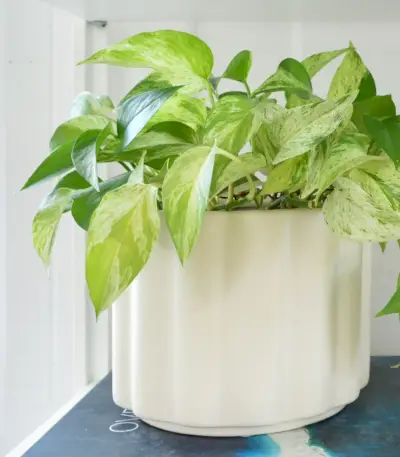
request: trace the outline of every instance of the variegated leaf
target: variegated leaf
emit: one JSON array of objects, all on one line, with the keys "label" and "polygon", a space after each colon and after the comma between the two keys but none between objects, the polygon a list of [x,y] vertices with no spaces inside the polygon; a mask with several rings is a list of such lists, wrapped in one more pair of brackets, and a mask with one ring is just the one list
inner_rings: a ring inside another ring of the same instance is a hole
[{"label": "variegated leaf", "polygon": [[272,167],[275,158],[278,151],[277,147],[271,142],[269,130],[270,126],[264,121],[256,132],[251,138],[250,142],[254,153],[263,155],[265,159],[267,168],[269,171]]},{"label": "variegated leaf", "polygon": [[174,163],[165,178],[162,191],[165,216],[173,240],[182,264],[186,261],[192,250],[197,239],[208,202],[216,149],[205,146],[197,146],[179,157]]},{"label": "variegated leaf", "polygon": [[376,157],[377,160],[372,160],[362,164],[359,168],[369,174],[374,176],[375,178],[387,195],[392,195],[394,199],[398,200],[400,203],[400,170],[396,169],[396,168],[392,161],[386,157]]},{"label": "variegated leaf", "polygon": [[302,61],[304,67],[308,73],[311,79],[314,76],[333,60],[342,55],[349,49],[347,48],[339,50],[324,52],[311,55]]},{"label": "variegated leaf", "polygon": [[94,97],[90,92],[85,91],[78,95],[75,99],[72,105],[70,116],[72,118],[78,117],[84,115],[110,115],[115,108],[109,96],[103,95],[98,97]]},{"label": "variegated leaf", "polygon": [[[147,124],[145,128],[147,130],[156,124],[160,123],[173,121],[180,122],[196,130],[204,125],[207,115],[207,111],[204,103],[199,99],[186,94],[188,87],[182,86],[179,91],[165,102]],[[174,86],[167,80],[164,75],[157,72],[153,72],[137,84],[122,100],[121,104],[133,96],[149,91],[168,88]]]},{"label": "variegated leaf", "polygon": [[62,216],[65,210],[70,206],[74,190],[66,188],[58,188],[48,196],[41,206],[34,218],[32,228],[33,243],[36,250],[45,265],[49,265],[53,246],[57,229]]},{"label": "variegated leaf", "polygon": [[259,126],[259,117],[256,112],[259,101],[240,95],[230,95],[220,99],[216,104],[209,116],[206,123],[203,142],[208,145],[216,144],[219,147],[234,154],[238,154],[250,137]]},{"label": "variegated leaf", "polygon": [[210,77],[213,65],[213,55],[207,44],[197,37],[185,32],[170,30],[160,30],[153,32],[146,32],[138,34],[126,39],[96,53],[82,63],[100,63],[128,67],[136,67],[151,68],[163,74],[166,79],[174,78],[174,85],[186,85],[193,86],[200,90],[204,89],[208,83],[206,79]]},{"label": "variegated leaf", "polygon": [[320,143],[328,136],[334,132],[348,115],[356,95],[354,93],[336,101],[330,100],[321,103],[306,105],[300,107],[285,111],[281,117],[271,125],[271,140],[278,146],[279,151],[274,161],[275,164],[304,153],[308,151]]},{"label": "variegated leaf", "polygon": [[366,163],[382,160],[378,157],[367,155],[369,144],[369,138],[362,134],[355,133],[353,134],[344,134],[329,147],[328,154],[324,162],[320,171],[318,186],[318,193],[317,198],[338,178],[352,169]]},{"label": "variegated leaf", "polygon": [[307,165],[307,156],[298,156],[281,163],[271,170],[264,185],[262,192],[262,195],[271,194],[288,191],[293,192],[299,190],[306,183]]},{"label": "variegated leaf", "polygon": [[86,260],[86,275],[90,296],[94,305],[97,316],[111,305],[130,284],[146,264],[154,245],[157,240],[160,228],[160,222],[157,205],[157,188],[144,184],[132,184],[128,183],[107,193],[101,201],[91,218],[88,233]]},{"label": "variegated leaf", "polygon": [[302,64],[296,60],[291,58],[287,58],[280,63],[275,74],[270,77],[256,89],[253,95],[257,95],[261,93],[269,93],[283,91],[296,94],[304,98],[309,98],[312,93],[312,86],[310,78],[306,70]]},{"label": "variegated leaf", "polygon": [[350,46],[344,58],[336,72],[332,80],[329,91],[328,96],[329,99],[337,99],[345,96],[359,90],[360,85],[368,71],[361,58],[353,46]]},{"label": "variegated leaf", "polygon": [[234,183],[247,175],[251,175],[266,168],[266,161],[264,155],[251,152],[239,155],[240,163],[236,161],[231,161],[224,170],[216,182],[212,184],[212,196],[215,196],[225,189],[232,183]]},{"label": "variegated leaf", "polygon": [[376,203],[381,201],[383,197],[381,190],[375,188],[371,196],[360,184],[349,178],[341,178],[337,181],[335,190],[327,197],[323,207],[323,212],[327,223],[334,232],[341,236],[362,242],[382,242],[394,239],[399,239],[400,235],[400,212],[388,211],[377,206]]},{"label": "variegated leaf", "polygon": [[314,191],[318,189],[319,182],[321,175],[321,171],[325,162],[326,146],[322,143],[311,150],[308,155],[308,163],[306,184],[301,194],[301,198],[304,199],[311,195]]}]

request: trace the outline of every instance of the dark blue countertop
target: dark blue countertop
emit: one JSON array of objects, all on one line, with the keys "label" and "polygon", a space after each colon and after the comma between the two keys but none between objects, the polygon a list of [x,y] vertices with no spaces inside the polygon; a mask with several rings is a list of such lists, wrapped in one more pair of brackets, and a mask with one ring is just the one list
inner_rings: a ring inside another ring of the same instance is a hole
[{"label": "dark blue countertop", "polygon": [[97,386],[36,444],[25,456],[32,457],[290,457],[400,457],[400,370],[391,367],[400,362],[400,358],[381,357],[372,359],[371,378],[369,385],[363,390],[359,399],[336,416],[320,423],[302,429],[281,434],[263,435],[247,438],[206,438],[178,435],[158,430],[143,423],[130,412],[114,405],[111,396],[111,377],[109,376]]}]

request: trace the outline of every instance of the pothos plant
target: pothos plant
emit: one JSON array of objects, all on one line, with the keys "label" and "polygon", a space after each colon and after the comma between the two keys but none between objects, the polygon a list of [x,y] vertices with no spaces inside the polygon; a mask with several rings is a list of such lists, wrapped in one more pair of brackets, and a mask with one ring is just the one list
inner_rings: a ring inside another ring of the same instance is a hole
[{"label": "pothos plant", "polygon": [[[162,30],[155,32],[138,34],[96,53],[82,63],[148,68],[153,70],[129,92],[115,108],[109,97],[83,93],[74,101],[71,118],[56,128],[50,142],[50,153],[26,182],[24,189],[53,177],[58,177],[55,187],[42,204],[33,221],[33,239],[35,248],[44,262],[49,263],[56,231],[63,213],[70,212],[78,225],[87,231],[86,276],[89,290],[97,315],[110,306],[142,270],[158,238],[161,216],[165,218],[180,260],[184,263],[194,247],[206,211],[231,211],[247,207],[260,211],[296,208],[322,209],[327,224],[336,234],[362,242],[385,242],[400,239],[400,120],[391,95],[377,95],[374,78],[351,43],[348,48],[311,55],[301,62],[289,57],[282,61],[275,72],[254,90],[249,87],[248,76],[252,63],[251,51],[239,51],[221,75],[213,75],[213,54],[207,44],[195,36],[178,31]],[[312,78],[329,63],[341,55],[342,60],[331,82],[327,97],[323,99],[313,92]],[[98,164],[110,162],[120,163],[122,173],[103,181],[98,172]],[[400,288],[380,314],[400,313]],[[241,90],[222,93],[219,89],[224,78],[236,81]],[[284,94],[285,103],[280,104],[273,97],[278,91]]]}]

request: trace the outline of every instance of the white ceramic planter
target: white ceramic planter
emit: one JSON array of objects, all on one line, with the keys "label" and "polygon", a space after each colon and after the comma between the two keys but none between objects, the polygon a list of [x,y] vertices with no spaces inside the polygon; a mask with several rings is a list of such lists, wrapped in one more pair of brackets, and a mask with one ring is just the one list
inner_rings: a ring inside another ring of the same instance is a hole
[{"label": "white ceramic planter", "polygon": [[369,375],[369,249],[350,241],[340,239],[331,233],[319,211],[303,210],[279,210],[267,212],[255,211],[207,213],[197,246],[184,268],[180,264],[164,223],[158,245],[141,275],[113,308],[113,393],[115,402],[122,407],[133,409],[136,415],[154,426],[180,433],[215,436],[249,435],[287,430],[318,421],[332,415],[357,398]]}]

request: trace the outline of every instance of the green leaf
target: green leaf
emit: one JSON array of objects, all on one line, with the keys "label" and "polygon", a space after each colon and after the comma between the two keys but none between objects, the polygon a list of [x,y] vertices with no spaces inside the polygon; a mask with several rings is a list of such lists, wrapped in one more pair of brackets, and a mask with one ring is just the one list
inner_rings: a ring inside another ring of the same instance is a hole
[{"label": "green leaf", "polygon": [[257,106],[257,101],[240,95],[232,95],[219,99],[209,116],[205,128],[203,143],[212,146],[215,142],[218,147],[235,154],[238,154],[253,133],[258,128],[256,112]]},{"label": "green leaf", "polygon": [[72,195],[74,191],[71,189],[59,188],[48,196],[41,206],[34,218],[32,228],[33,243],[36,250],[45,265],[49,265],[56,232],[61,218],[64,212],[70,205]]},{"label": "green leaf", "polygon": [[143,184],[127,184],[107,193],[93,214],[88,231],[86,262],[86,277],[89,291],[97,316],[111,305],[131,283],[145,265],[157,240],[160,228],[160,221],[157,207],[156,188],[152,186]]},{"label": "green leaf", "polygon": [[380,158],[373,156],[368,156],[367,153],[369,145],[369,140],[367,136],[356,133],[351,134],[343,134],[338,140],[333,143],[329,149],[329,153],[321,168],[319,178],[317,199],[337,178],[354,168],[362,165],[368,162],[380,160]]},{"label": "green leaf", "polygon": [[387,154],[392,159],[396,166],[400,166],[400,126],[399,119],[395,117],[383,120],[375,119],[365,114],[364,119],[365,126],[368,133]]},{"label": "green leaf", "polygon": [[352,121],[356,126],[360,132],[365,133],[369,133],[364,123],[364,116],[367,115],[371,117],[380,119],[385,118],[396,116],[396,107],[390,95],[385,96],[374,96],[370,98],[365,99],[361,101],[356,101],[353,106],[353,110]]},{"label": "green leaf", "polygon": [[74,144],[71,155],[72,161],[78,173],[84,178],[99,192],[99,186],[97,172],[97,156],[100,150],[102,143],[111,132],[113,130],[110,123],[102,130],[89,130],[82,133],[78,138]]},{"label": "green leaf", "polygon": [[328,136],[336,130],[352,108],[352,103],[356,95],[355,93],[338,100],[330,100],[320,103],[301,106],[290,110],[286,110],[281,117],[271,125],[271,138],[280,149],[274,161],[275,164],[304,153],[308,151],[320,143]]},{"label": "green leaf", "polygon": [[247,80],[249,72],[251,68],[252,62],[252,55],[251,51],[243,50],[234,57],[229,64],[222,77],[228,79],[238,81],[243,83]]},{"label": "green leaf", "polygon": [[231,184],[243,178],[247,175],[251,175],[265,168],[266,166],[266,161],[264,155],[249,152],[239,156],[240,162],[234,161],[230,162],[218,178],[215,184],[212,185],[212,195],[213,197],[217,195],[225,189]]},{"label": "green leaf", "polygon": [[136,137],[142,130],[151,118],[165,102],[169,98],[180,88],[178,87],[170,87],[168,88],[151,91],[132,96],[132,97],[124,102],[118,109],[118,133],[123,144],[123,148],[127,148]]},{"label": "green leaf", "polygon": [[301,62],[311,78],[317,74],[321,70],[332,61],[338,57],[344,54],[349,48],[340,49],[340,50],[325,52],[314,54],[308,57]]},{"label": "green leaf", "polygon": [[296,94],[303,98],[309,98],[312,93],[312,86],[309,74],[303,65],[295,59],[289,58],[282,61],[279,65],[277,72],[266,80],[252,95],[257,95],[261,93],[270,93],[280,91],[284,91]]},{"label": "green leaf", "polygon": [[358,95],[355,102],[359,102],[376,96],[377,94],[375,82],[372,74],[367,70],[362,79],[359,86],[359,91]]},{"label": "green leaf", "polygon": [[85,91],[78,95],[75,99],[72,105],[71,112],[71,118],[78,117],[84,115],[107,115],[111,113],[115,108],[111,100],[107,95],[103,95],[98,97],[94,97],[90,92]]},{"label": "green leaf", "polygon": [[191,252],[197,239],[208,202],[216,149],[205,146],[197,146],[179,157],[174,163],[165,178],[162,191],[163,195],[164,209],[166,220],[180,259],[183,264]]},{"label": "green leaf", "polygon": [[168,79],[170,75],[174,78],[174,85],[189,85],[197,87],[198,91],[204,89],[211,74],[213,63],[213,55],[210,49],[202,40],[195,36],[184,32],[169,30],[162,30],[154,32],[145,32],[133,36],[96,53],[82,63],[100,63],[128,67],[136,67],[151,68],[163,74]]},{"label": "green leaf", "polygon": [[25,189],[50,178],[57,176],[66,171],[70,170],[73,166],[71,155],[72,149],[74,145],[74,140],[57,148],[43,161],[26,182],[22,188]]},{"label": "green leaf", "polygon": [[293,192],[299,189],[304,185],[306,180],[307,166],[308,165],[306,156],[298,156],[283,162],[271,170],[264,185],[261,195],[272,194],[288,191]]},{"label": "green leaf", "polygon": [[130,173],[126,173],[112,178],[99,184],[99,192],[93,189],[83,193],[74,199],[71,210],[72,215],[79,226],[85,230],[88,230],[89,224],[93,213],[98,206],[105,195],[109,192],[125,184],[129,180]]},{"label": "green leaf", "polygon": [[393,314],[397,314],[400,313],[400,287],[398,287],[396,291],[391,298],[387,305],[378,313],[377,313],[376,317],[380,317]]},{"label": "green leaf", "polygon": [[88,188],[90,185],[84,178],[75,171],[73,171],[69,173],[64,175],[57,183],[54,189],[55,190],[61,188],[65,188],[79,190]]},{"label": "green leaf", "polygon": [[61,146],[76,140],[84,131],[91,130],[103,130],[110,121],[107,117],[96,115],[85,115],[83,116],[75,117],[62,124],[57,128],[52,137],[50,143],[50,147],[51,151]]},{"label": "green leaf", "polygon": [[379,243],[382,253],[386,252],[385,251],[387,246],[387,243],[385,242],[381,242]]},{"label": "green leaf", "polygon": [[[335,184],[336,188],[327,198],[323,207],[323,212],[327,223],[334,232],[341,236],[362,242],[384,242],[393,239],[400,239],[400,213],[389,210],[388,201],[384,193],[376,186],[369,182],[356,182],[353,175],[351,179],[341,177]],[[368,179],[368,175],[364,174],[364,180]]]},{"label": "green leaf", "polygon": [[[196,130],[204,125],[207,115],[206,107],[201,99],[191,97],[185,94],[187,90],[186,86],[182,86],[179,91],[166,101],[148,123],[146,128],[150,128],[154,125],[163,122],[173,121],[183,123]],[[137,84],[122,100],[121,104],[135,95],[154,90],[173,87],[170,82],[165,79],[164,75],[153,71],[151,74]]]},{"label": "green leaf", "polygon": [[336,72],[332,80],[329,91],[328,96],[329,99],[338,99],[359,90],[360,85],[368,71],[361,58],[352,45],[347,52],[344,58]]}]

